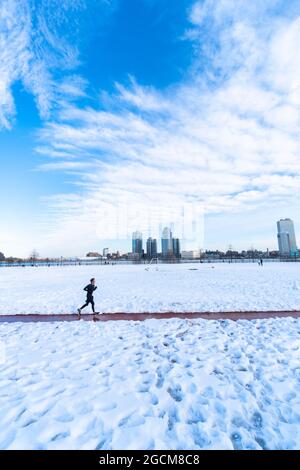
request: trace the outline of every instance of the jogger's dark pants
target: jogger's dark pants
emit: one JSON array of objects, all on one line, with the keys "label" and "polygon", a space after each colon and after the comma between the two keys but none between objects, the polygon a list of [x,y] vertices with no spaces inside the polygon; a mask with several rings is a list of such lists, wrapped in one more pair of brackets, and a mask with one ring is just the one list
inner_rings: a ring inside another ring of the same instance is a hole
[{"label": "jogger's dark pants", "polygon": [[91,304],[93,313],[94,311],[95,313],[95,306],[93,297],[87,297],[86,302],[80,309],[81,310],[88,306],[89,304],[90,302]]}]

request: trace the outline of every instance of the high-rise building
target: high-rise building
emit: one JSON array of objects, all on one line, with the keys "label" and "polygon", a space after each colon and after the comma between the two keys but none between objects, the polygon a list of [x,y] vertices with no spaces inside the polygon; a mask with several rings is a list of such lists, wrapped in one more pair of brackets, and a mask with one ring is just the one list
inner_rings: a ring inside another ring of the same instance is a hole
[{"label": "high-rise building", "polygon": [[148,259],[157,258],[157,240],[150,237],[147,240],[147,257]]},{"label": "high-rise building", "polygon": [[180,240],[177,238],[173,238],[172,242],[173,246],[173,253],[175,257],[179,259],[181,255],[180,244]]},{"label": "high-rise building", "polygon": [[104,248],[103,251],[103,257],[107,257],[107,256],[109,252],[109,248]]},{"label": "high-rise building", "polygon": [[294,224],[292,220],[288,218],[284,219],[280,219],[277,223],[277,232],[278,244],[280,255],[285,255],[294,256],[298,254],[298,252],[295,235]]},{"label": "high-rise building", "polygon": [[162,248],[162,256],[165,257],[169,257],[173,255],[173,247],[172,234],[171,230],[167,227],[166,227],[163,229],[161,242]]},{"label": "high-rise building", "polygon": [[137,254],[141,256],[143,252],[143,246],[142,233],[138,231],[134,231],[132,237],[132,253]]}]

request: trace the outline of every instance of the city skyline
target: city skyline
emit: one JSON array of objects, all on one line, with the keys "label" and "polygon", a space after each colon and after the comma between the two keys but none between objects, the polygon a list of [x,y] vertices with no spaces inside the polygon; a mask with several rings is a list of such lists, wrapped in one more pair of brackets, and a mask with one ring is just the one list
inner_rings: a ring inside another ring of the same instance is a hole
[{"label": "city skyline", "polygon": [[[298,249],[293,219],[287,218],[281,219],[277,223],[277,235],[278,249],[279,255],[294,256],[298,256]],[[174,238],[171,228],[165,225],[161,232],[161,257],[169,257],[173,255],[179,258],[181,255],[180,238]],[[144,255],[143,242],[143,234],[139,230],[132,233],[132,254]],[[158,255],[157,244],[157,240],[149,237],[146,243],[146,253],[148,258],[153,256],[149,256],[152,251],[152,243],[155,242],[155,254]],[[228,247],[228,251],[239,251],[234,249],[231,244]],[[276,251],[278,250],[271,250],[267,247],[266,252],[272,251]],[[256,249],[252,246],[249,251],[253,251]],[[194,247],[194,251],[200,250],[198,248]],[[202,247],[199,252],[204,251],[204,247]],[[247,250],[243,249],[242,252]],[[184,251],[187,253],[190,251]],[[192,253],[193,250],[189,252]]]},{"label": "city skyline", "polygon": [[158,257],[156,256],[160,253],[163,258],[167,258],[171,257],[180,258],[181,253],[181,249],[180,242],[179,238],[174,238],[171,229],[168,227],[164,227],[161,236],[160,240],[161,244],[161,248],[159,253],[158,247],[157,238],[148,237],[146,240],[146,250],[144,250],[143,237],[142,232],[138,231],[133,232],[132,237],[132,254],[141,257],[145,256],[150,259]]},{"label": "city skyline", "polygon": [[[3,0],[0,63],[0,151],[1,177],[0,194],[2,222],[0,229],[0,250],[8,255],[27,256],[34,248],[45,256],[70,256],[87,252],[91,247],[104,246],[127,251],[133,229],[138,226],[145,234],[151,225],[179,223],[183,213],[188,220],[182,226],[188,233],[177,235],[183,241],[182,250],[203,247],[225,250],[230,244],[238,250],[250,247],[277,249],[277,242],[274,238],[274,220],[289,216],[300,227],[300,169],[299,160],[300,106],[298,45],[300,37],[300,3],[295,0],[236,1],[228,0],[183,0],[177,3],[166,0],[66,0],[62,2],[19,0]],[[193,232],[193,225],[198,223],[201,230]]]},{"label": "city skyline", "polygon": [[[184,240],[180,238],[174,238],[171,228],[167,226],[163,226],[159,233],[158,237],[161,243],[161,250],[158,249],[158,239],[147,235],[145,240],[146,242],[145,247],[143,233],[139,230],[135,230],[132,234],[131,239],[127,239],[127,246],[122,250],[117,240],[115,247],[111,249],[107,247],[102,248],[95,251],[89,251],[90,255],[96,253],[104,257],[111,253],[119,253],[123,254],[130,253],[142,255],[150,253],[154,253],[150,258],[155,257],[160,254],[166,257],[168,252],[176,253],[176,257],[180,257],[180,253],[196,253],[200,251],[205,252],[212,252],[217,251],[225,253],[228,251],[233,251],[241,253],[246,251],[273,252],[277,251],[282,255],[298,256],[299,252],[293,219],[288,218],[282,218],[276,222],[277,232],[277,247],[272,243],[269,247],[263,248],[252,244],[248,247],[244,246],[238,248],[231,243],[227,244],[225,249],[218,246],[214,247],[204,246],[195,246],[184,249]],[[34,251],[38,253],[34,248],[30,253],[24,256],[20,256],[16,254],[11,254],[6,258],[13,257],[26,259],[30,257]],[[42,258],[49,258],[70,257],[64,254],[53,256],[43,255]],[[2,255],[4,251],[0,245],[0,254]],[[71,257],[76,257],[81,255],[77,253],[72,255]],[[131,241],[131,252],[128,248]],[[167,243],[163,249],[164,242]]]},{"label": "city skyline", "polygon": [[[143,233],[138,230],[134,231],[132,235],[132,249],[131,253],[140,255],[140,257],[154,258],[159,255],[163,257],[167,257],[175,254],[175,257],[180,257],[181,253],[189,254],[192,256],[202,252],[212,252],[216,251],[223,252],[239,252],[239,253],[255,251],[263,252],[267,253],[272,252],[277,252],[281,255],[286,256],[298,256],[298,250],[293,219],[288,218],[277,220],[277,237],[278,249],[271,249],[267,248],[263,250],[253,246],[253,245],[247,249],[245,247],[241,250],[237,250],[230,244],[228,245],[227,250],[220,250],[220,248],[213,250],[203,247],[199,249],[195,247],[191,250],[181,250],[181,240],[178,238],[174,238],[171,228],[167,226],[163,227],[160,234],[161,250],[158,250],[158,240],[155,238],[149,237],[145,239],[145,246],[144,241]],[[284,241],[280,240],[283,235]],[[124,252],[129,254],[131,252]]]}]

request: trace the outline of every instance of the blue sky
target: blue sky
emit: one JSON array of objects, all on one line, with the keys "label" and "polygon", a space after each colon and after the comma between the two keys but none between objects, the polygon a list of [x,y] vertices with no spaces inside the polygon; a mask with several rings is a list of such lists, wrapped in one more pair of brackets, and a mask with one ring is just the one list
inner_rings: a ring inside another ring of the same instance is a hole
[{"label": "blue sky", "polygon": [[299,141],[300,69],[299,53],[300,35],[300,4],[295,1],[267,0],[263,2],[239,0],[80,0],[1,0],[0,5],[0,150],[1,176],[0,195],[2,218],[0,234],[0,250],[7,255],[27,256],[35,247],[44,256],[79,255],[106,247],[127,251],[130,247],[130,233],[141,229],[145,235],[159,236],[159,227],[172,223],[185,248],[237,248],[276,248],[276,220],[281,217],[294,218],[296,229],[300,226],[299,205],[300,181]]}]

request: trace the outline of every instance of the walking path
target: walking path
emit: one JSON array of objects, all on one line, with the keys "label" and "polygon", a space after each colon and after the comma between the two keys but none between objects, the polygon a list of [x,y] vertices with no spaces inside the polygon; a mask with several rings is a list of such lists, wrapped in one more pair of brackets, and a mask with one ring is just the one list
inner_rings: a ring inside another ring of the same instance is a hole
[{"label": "walking path", "polygon": [[[255,312],[250,312],[171,312],[149,313],[128,313],[124,312],[120,313],[107,313],[96,316],[98,321],[134,320],[141,321],[148,319],[167,319],[171,318],[192,319],[200,318],[209,320],[228,319],[236,321],[242,319],[252,320],[253,319],[260,319],[280,317],[287,317],[300,318],[300,311],[273,311]],[[48,314],[20,314],[16,315],[0,315],[0,323],[25,322],[47,322],[78,321],[77,314]],[[82,314],[81,319],[85,321],[93,321],[93,314]]]}]

